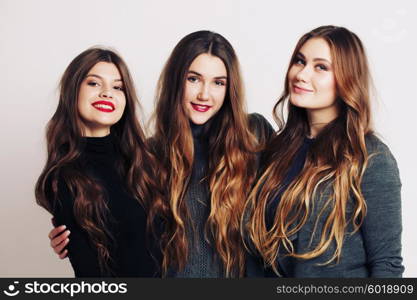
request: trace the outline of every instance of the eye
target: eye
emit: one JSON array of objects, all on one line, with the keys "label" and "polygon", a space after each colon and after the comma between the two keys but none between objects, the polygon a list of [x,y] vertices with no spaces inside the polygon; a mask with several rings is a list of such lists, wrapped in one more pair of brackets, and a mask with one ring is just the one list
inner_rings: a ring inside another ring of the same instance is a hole
[{"label": "eye", "polygon": [[89,81],[88,80],[87,85],[92,86],[98,86],[99,84],[95,81]]},{"label": "eye", "polygon": [[200,80],[199,79],[197,76],[188,76],[187,79],[189,82],[194,83]]},{"label": "eye", "polygon": [[315,66],[318,70],[325,71],[329,70],[328,69],[328,67],[323,64],[319,64]]},{"label": "eye", "polygon": [[114,86],[114,89],[120,91],[124,91],[124,87],[122,86]]},{"label": "eye", "polygon": [[222,80],[216,80],[215,83],[217,86],[225,86],[226,84],[226,82]]},{"label": "eye", "polygon": [[297,57],[296,57],[293,62],[293,64],[300,65],[305,65],[305,60],[301,59],[303,58]]}]

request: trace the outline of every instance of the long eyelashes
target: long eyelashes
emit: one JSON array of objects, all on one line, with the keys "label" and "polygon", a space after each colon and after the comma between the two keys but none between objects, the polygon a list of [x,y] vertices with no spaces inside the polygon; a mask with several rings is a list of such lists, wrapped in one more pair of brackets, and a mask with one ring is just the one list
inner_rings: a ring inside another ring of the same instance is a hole
[{"label": "long eyelashes", "polygon": [[315,66],[317,68],[323,71],[327,71],[328,69],[325,65],[321,64],[319,64]]},{"label": "long eyelashes", "polygon": [[194,76],[191,76],[187,77],[187,79],[188,81],[193,83],[198,81],[198,77]]},{"label": "long eyelashes", "polygon": [[[293,62],[294,65],[301,65],[306,66],[306,61],[304,59],[297,57],[299,58],[295,58]],[[317,64],[313,67],[321,71],[328,71],[329,69],[326,65],[322,64]]]},{"label": "long eyelashes", "polygon": [[[188,79],[187,80],[192,83],[195,83],[201,80],[196,76],[190,76],[186,78]],[[214,83],[216,86],[226,86],[227,83],[225,81],[221,80],[215,80]]]},{"label": "long eyelashes", "polygon": [[[87,81],[87,85],[94,87],[101,85],[97,82],[93,81],[89,81],[88,83]],[[113,86],[113,90],[114,89],[118,91],[124,91],[124,87],[122,86]]]},{"label": "long eyelashes", "polygon": [[295,57],[292,63],[292,64],[301,65],[305,65],[306,63],[304,59],[302,57],[298,56],[296,57]]}]

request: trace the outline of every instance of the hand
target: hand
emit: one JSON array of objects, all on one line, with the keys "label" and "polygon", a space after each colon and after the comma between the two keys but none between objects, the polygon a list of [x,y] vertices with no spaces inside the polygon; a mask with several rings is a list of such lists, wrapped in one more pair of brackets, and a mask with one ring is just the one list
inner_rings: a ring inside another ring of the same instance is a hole
[{"label": "hand", "polygon": [[[48,235],[48,236],[50,240],[50,244],[54,251],[59,257],[61,259],[67,258],[68,250],[64,248],[66,247],[69,241],[68,237],[71,231],[67,230],[65,225],[61,225],[52,229]],[[55,227],[54,221],[52,218],[52,222]]]}]

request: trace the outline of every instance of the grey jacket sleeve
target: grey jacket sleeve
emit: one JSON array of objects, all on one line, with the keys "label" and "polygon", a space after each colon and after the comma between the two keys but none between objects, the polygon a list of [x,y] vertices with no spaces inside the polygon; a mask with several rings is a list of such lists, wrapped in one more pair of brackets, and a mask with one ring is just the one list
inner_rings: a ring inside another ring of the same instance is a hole
[{"label": "grey jacket sleeve", "polygon": [[404,270],[402,263],[401,248],[401,235],[402,231],[401,208],[401,184],[397,164],[395,159],[386,145],[379,141],[376,137],[372,137],[367,145],[370,156],[367,168],[364,175],[361,187],[367,206],[367,212],[361,230],[363,237],[364,244],[367,255],[368,266],[371,277],[401,277]]}]

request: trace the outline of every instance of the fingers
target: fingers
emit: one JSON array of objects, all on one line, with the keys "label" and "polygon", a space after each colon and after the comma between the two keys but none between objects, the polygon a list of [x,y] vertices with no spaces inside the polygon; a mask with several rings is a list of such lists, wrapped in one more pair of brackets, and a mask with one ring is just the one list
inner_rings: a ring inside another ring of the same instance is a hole
[{"label": "fingers", "polygon": [[69,235],[70,235],[70,231],[68,230],[66,230],[66,231],[58,235],[52,239],[50,243],[51,247],[55,249],[56,247],[64,242],[65,242],[66,238],[67,240]]},{"label": "fingers", "polygon": [[[70,235],[70,231],[66,230],[66,226],[65,225],[61,225],[52,229],[48,235],[48,236],[50,240],[50,245],[53,249],[56,254],[58,254],[59,258],[62,259],[66,258],[68,254],[68,250],[66,249],[65,248],[69,242],[69,240],[68,236]],[[51,220],[54,226],[56,225],[54,219],[52,218]]]},{"label": "fingers", "polygon": [[66,248],[60,255],[59,253],[59,258],[62,259],[66,258],[68,253],[68,251]]},{"label": "fingers", "polygon": [[51,240],[53,239],[58,235],[63,232],[66,228],[65,224],[60,226],[56,227],[51,230],[48,235],[49,239]]},{"label": "fingers", "polygon": [[60,253],[62,255],[64,248],[66,252],[65,246],[66,247],[69,241],[69,240],[67,237],[65,240],[58,244],[54,247],[53,248],[55,253],[60,255],[59,256],[61,257]]}]

